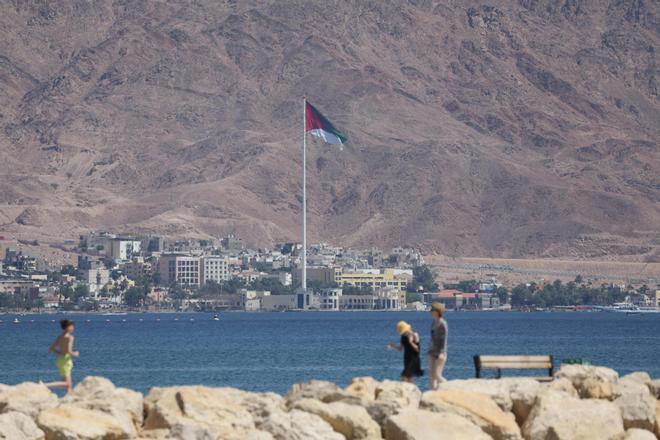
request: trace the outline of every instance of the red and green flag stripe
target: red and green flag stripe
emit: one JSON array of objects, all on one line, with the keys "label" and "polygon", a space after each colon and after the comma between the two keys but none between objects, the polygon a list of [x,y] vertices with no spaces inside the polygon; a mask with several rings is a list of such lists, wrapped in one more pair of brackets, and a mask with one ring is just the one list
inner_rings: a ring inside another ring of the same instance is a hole
[{"label": "red and green flag stripe", "polygon": [[313,106],[310,103],[306,102],[305,132],[310,132],[312,135],[320,138],[329,144],[342,145],[348,140],[347,136],[334,127],[330,121],[325,117]]}]

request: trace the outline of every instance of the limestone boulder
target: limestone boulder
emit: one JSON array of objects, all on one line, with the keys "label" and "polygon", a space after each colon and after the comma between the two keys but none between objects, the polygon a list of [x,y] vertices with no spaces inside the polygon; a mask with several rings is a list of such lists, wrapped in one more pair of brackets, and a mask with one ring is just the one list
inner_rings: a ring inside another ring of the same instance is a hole
[{"label": "limestone boulder", "polygon": [[647,384],[647,385],[651,394],[657,399],[660,399],[660,379],[656,379],[651,381]]},{"label": "limestone boulder", "polygon": [[646,430],[638,429],[634,428],[626,431],[621,440],[656,440],[656,436],[652,433]]},{"label": "limestone boulder", "polygon": [[353,378],[350,385],[345,388],[345,391],[349,394],[360,398],[369,401],[375,400],[376,390],[377,386],[380,385],[378,381],[371,377],[366,376],[364,377],[359,377]]},{"label": "limestone boulder", "polygon": [[286,401],[290,403],[300,399],[314,399],[322,401],[327,401],[330,396],[335,396],[348,395],[342,388],[332,382],[316,380],[312,380],[307,382],[293,385],[289,390],[285,397]]},{"label": "limestone boulder", "polygon": [[638,428],[653,431],[656,423],[656,400],[650,393],[648,388],[645,384],[631,380],[622,380],[619,384],[619,391],[620,395],[614,402],[620,409],[623,419],[625,429]]},{"label": "limestone boulder", "polygon": [[469,379],[465,380],[456,380],[444,382],[439,386],[438,390],[461,390],[475,392],[487,395],[504,411],[512,411],[513,405],[509,390],[509,382],[505,379]]},{"label": "limestone boulder", "polygon": [[489,396],[504,412],[513,412],[519,424],[524,423],[536,399],[536,397],[544,388],[538,381],[528,378],[512,378],[492,379],[474,379],[449,381],[440,385],[439,390],[462,390],[480,393]]},{"label": "limestone boulder", "polygon": [[656,400],[656,423],[655,432],[656,436],[660,439],[660,400]]},{"label": "limestone boulder", "polygon": [[639,372],[634,372],[624,376],[620,378],[620,381],[631,381],[639,383],[646,386],[653,380],[648,373],[641,371],[637,371]]},{"label": "limestone boulder", "polygon": [[375,401],[366,404],[367,411],[374,420],[383,428],[386,418],[407,409],[414,409],[418,408],[421,398],[422,393],[416,385],[403,382],[386,380],[376,385],[375,392]]},{"label": "limestone boulder", "polygon": [[194,427],[195,430],[208,432],[216,438],[231,439],[242,439],[256,429],[253,416],[242,404],[246,394],[252,394],[229,388],[212,388],[200,386],[181,386],[183,387],[153,388],[144,400],[146,416],[144,423],[144,430],[163,429],[173,429],[179,427]]},{"label": "limestone boulder", "polygon": [[566,378],[558,378],[560,379],[555,379],[545,385],[545,389],[551,389],[556,391],[563,392],[573,397],[579,397],[578,393],[571,381]]},{"label": "limestone boulder", "polygon": [[291,412],[278,411],[271,413],[270,416],[256,426],[261,430],[270,433],[275,440],[345,440],[343,435],[333,430],[332,426],[320,417],[314,414],[293,409]]},{"label": "limestone boulder", "polygon": [[616,384],[618,380],[618,373],[610,368],[586,365],[562,365],[559,371],[555,375],[555,379],[565,378],[571,381],[581,397],[586,398],[590,398],[590,390],[598,383],[603,383]]},{"label": "limestone boulder", "polygon": [[547,390],[537,396],[537,401],[522,428],[523,436],[528,440],[578,440],[597,439],[601,440],[616,439],[624,433],[623,422],[619,408],[613,403],[605,400],[589,399],[582,400],[554,390]]},{"label": "limestone boulder", "polygon": [[6,413],[0,414],[0,439],[15,440],[43,440],[45,437],[44,431],[40,430],[32,418],[20,412],[8,412]]},{"label": "limestone boulder", "polygon": [[124,425],[124,430],[136,433],[143,423],[143,398],[142,394],[125,388],[116,388],[112,382],[105,378],[91,376],[86,378],[77,385],[72,392],[66,395],[61,401],[63,404],[67,404],[81,408],[99,411],[109,414]]},{"label": "limestone boulder", "polygon": [[484,394],[467,391],[451,390],[444,390],[440,391],[430,391],[423,394],[420,408],[439,413],[451,413],[468,419],[480,427],[495,440],[522,440],[522,436],[513,414],[502,410],[491,398]]},{"label": "limestone boulder", "polygon": [[595,399],[603,399],[612,401],[620,396],[620,387],[618,383],[609,382],[605,382],[595,379],[590,378],[583,381],[579,395],[584,398]]},{"label": "limestone boulder", "polygon": [[11,412],[20,412],[34,419],[37,417],[38,413],[44,410],[52,408],[58,405],[58,396],[44,385],[35,383],[26,382],[13,386],[5,386],[0,389],[0,413]]},{"label": "limestone boulder", "polygon": [[414,384],[405,382],[386,380],[377,384],[375,391],[375,399],[382,401],[397,401],[403,406],[418,406],[421,398],[422,394],[418,387]]},{"label": "limestone boulder", "polygon": [[511,410],[515,416],[517,423],[521,426],[529,415],[538,395],[543,389],[542,385],[537,380],[526,378],[507,378],[503,380],[508,388],[509,397],[511,400],[512,406]]},{"label": "limestone boulder", "polygon": [[293,408],[298,410],[317,415],[330,424],[335,431],[341,434],[349,440],[368,439],[381,439],[381,428],[370,416],[364,408],[339,402],[325,403],[315,399],[298,399],[293,404]]},{"label": "limestone boulder", "polygon": [[45,440],[114,440],[135,438],[136,434],[135,430],[127,430],[125,425],[114,417],[104,412],[82,408],[67,404],[62,404],[55,408],[48,409],[40,413],[37,418],[37,425],[45,434]]},{"label": "limestone boulder", "polygon": [[385,423],[384,438],[388,440],[424,440],[441,439],[464,440],[491,440],[490,436],[484,433],[481,428],[467,419],[451,413],[435,413],[419,409],[409,409],[398,414],[388,417]]}]

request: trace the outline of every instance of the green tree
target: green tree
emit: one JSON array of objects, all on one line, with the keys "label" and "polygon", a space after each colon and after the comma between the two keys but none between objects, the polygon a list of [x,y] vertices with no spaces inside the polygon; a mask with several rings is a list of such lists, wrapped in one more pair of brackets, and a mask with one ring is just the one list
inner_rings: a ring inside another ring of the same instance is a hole
[{"label": "green tree", "polygon": [[412,282],[408,284],[407,289],[410,292],[417,292],[420,290],[420,286],[424,291],[437,291],[439,287],[437,283],[435,282],[435,278],[428,266],[424,265],[413,268],[413,278]]},{"label": "green tree", "polygon": [[73,296],[71,299],[72,302],[76,302],[81,298],[83,298],[89,296],[89,289],[87,285],[83,284],[78,284],[73,290]]},{"label": "green tree", "polygon": [[418,292],[413,292],[407,291],[406,294],[406,303],[410,303],[422,301],[422,295]]},{"label": "green tree", "polygon": [[133,286],[128,289],[124,294],[124,302],[130,307],[139,307],[143,305],[145,300],[147,296],[147,290],[142,286]]},{"label": "green tree", "polygon": [[498,297],[500,304],[505,304],[508,302],[508,298],[509,292],[505,287],[499,286],[495,291],[495,295]]}]

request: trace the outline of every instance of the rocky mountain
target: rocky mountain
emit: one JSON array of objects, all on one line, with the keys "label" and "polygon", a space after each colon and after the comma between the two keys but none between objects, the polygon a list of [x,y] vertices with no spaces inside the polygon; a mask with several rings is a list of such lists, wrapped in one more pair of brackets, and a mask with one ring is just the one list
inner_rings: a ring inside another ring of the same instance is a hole
[{"label": "rocky mountain", "polygon": [[448,255],[660,259],[660,107],[657,52],[660,39],[660,8],[657,0],[528,0],[510,1],[360,0],[164,1],[0,0],[0,232],[49,241],[92,229],[159,233],[171,236],[206,236],[235,232],[254,244],[297,239],[300,230],[302,101],[304,95],[350,137],[344,151],[310,140],[308,158],[310,239],[359,246],[415,245]]}]

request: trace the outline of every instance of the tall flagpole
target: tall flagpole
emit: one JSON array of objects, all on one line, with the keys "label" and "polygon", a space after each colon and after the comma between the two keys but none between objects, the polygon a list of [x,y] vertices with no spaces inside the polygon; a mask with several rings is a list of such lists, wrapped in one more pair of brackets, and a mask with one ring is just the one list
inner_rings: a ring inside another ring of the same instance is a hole
[{"label": "tall flagpole", "polygon": [[304,293],[306,293],[307,287],[307,276],[306,272],[307,266],[307,251],[306,238],[307,230],[306,187],[306,98],[303,96],[303,150],[302,171],[303,181],[302,185],[303,191],[303,202],[302,217],[303,223],[302,236],[302,289]]}]

